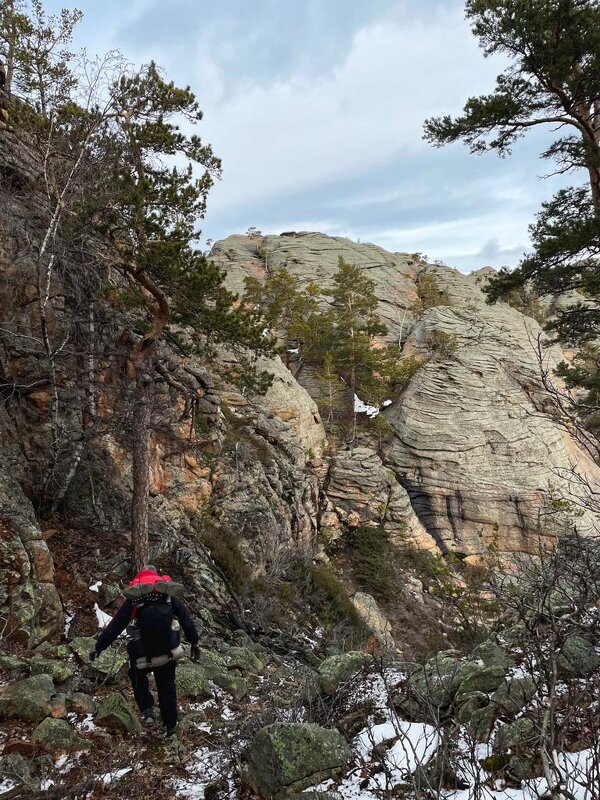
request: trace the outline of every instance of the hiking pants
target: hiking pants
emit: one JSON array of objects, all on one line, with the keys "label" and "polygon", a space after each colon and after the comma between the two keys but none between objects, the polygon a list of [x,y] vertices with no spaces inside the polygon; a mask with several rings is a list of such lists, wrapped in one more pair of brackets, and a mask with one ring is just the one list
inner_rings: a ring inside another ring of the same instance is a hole
[{"label": "hiking pants", "polygon": [[133,661],[130,661],[129,675],[137,705],[142,712],[152,709],[154,705],[154,698],[150,690],[147,676],[150,671],[154,672],[158,696],[158,701],[162,720],[166,728],[175,728],[177,720],[177,703],[175,679],[176,662],[170,662],[163,666],[154,668],[153,670],[138,670]]}]

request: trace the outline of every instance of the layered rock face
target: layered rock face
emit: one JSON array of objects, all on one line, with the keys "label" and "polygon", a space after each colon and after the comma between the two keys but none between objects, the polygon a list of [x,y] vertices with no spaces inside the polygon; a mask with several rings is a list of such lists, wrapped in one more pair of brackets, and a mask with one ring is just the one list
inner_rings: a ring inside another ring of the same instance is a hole
[{"label": "layered rock face", "polygon": [[[357,448],[336,455],[329,470],[322,525],[384,524],[391,532],[408,532],[420,546],[437,545],[442,552],[452,551],[476,559],[492,545],[507,554],[536,552],[541,539],[575,527],[585,533],[592,530],[596,519],[590,504],[588,483],[597,486],[599,470],[554,416],[552,401],[542,386],[537,339],[543,335],[537,322],[504,304],[487,306],[481,288],[489,274],[487,269],[469,276],[448,267],[427,264],[416,254],[389,253],[376,246],[312,233],[290,233],[275,237],[230,237],[216,245],[212,256],[227,271],[230,287],[241,292],[246,275],[263,276],[282,266],[305,282],[314,280],[328,290],[339,256],[362,267],[374,282],[381,316],[389,329],[389,341],[399,342],[405,354],[421,355],[425,363],[401,394],[383,411],[394,432],[379,455],[371,449]],[[412,309],[418,296],[417,281],[424,275],[433,275],[446,304],[429,308],[417,319]],[[543,351],[543,368],[551,370],[564,356],[556,346]],[[576,514],[557,513],[554,498],[572,501]],[[314,394],[313,380],[298,376]]]}]

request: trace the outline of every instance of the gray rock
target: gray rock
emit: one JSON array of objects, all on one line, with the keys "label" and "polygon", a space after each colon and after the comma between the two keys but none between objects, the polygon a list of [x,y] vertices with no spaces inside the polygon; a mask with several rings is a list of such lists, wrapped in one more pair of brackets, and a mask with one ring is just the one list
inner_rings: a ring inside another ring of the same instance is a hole
[{"label": "gray rock", "polygon": [[557,662],[558,672],[561,677],[584,677],[595,671],[600,665],[600,657],[591,643],[582,637],[577,635],[573,635],[566,639],[557,658]]},{"label": "gray rock", "polygon": [[208,678],[203,667],[197,664],[189,662],[181,662],[176,669],[176,683],[178,695],[181,699],[188,698],[198,700],[210,699],[213,695]]},{"label": "gray rock", "polygon": [[7,638],[12,638],[30,646],[34,646],[58,631],[62,622],[62,606],[54,582],[54,569],[51,556],[36,520],[31,502],[25,496],[18,481],[23,477],[23,459],[18,450],[18,434],[3,407],[0,411],[0,440],[2,444],[0,463],[0,617],[3,621],[3,635]]},{"label": "gray rock", "polygon": [[47,716],[34,730],[31,737],[33,742],[41,743],[54,750],[66,750],[86,747],[90,745],[86,740],[78,736],[70,724],[66,721],[62,719],[54,719]]},{"label": "gray rock", "polygon": [[35,657],[30,661],[31,675],[45,674],[50,675],[55,682],[60,684],[65,682],[72,678],[75,673],[75,666],[71,663],[45,658]]},{"label": "gray rock", "polygon": [[536,685],[533,679],[528,676],[513,678],[507,678],[498,688],[491,697],[491,702],[498,706],[500,712],[509,715],[515,715],[524,708],[535,694],[536,690]]},{"label": "gray rock", "polygon": [[475,647],[469,656],[470,660],[482,660],[486,666],[501,667],[505,669],[509,669],[515,666],[515,662],[512,658],[503,648],[491,641],[486,641]]},{"label": "gray rock", "polygon": [[292,795],[291,800],[295,800],[295,798],[306,800],[343,800],[342,795],[334,791],[314,791],[303,792],[297,795]]},{"label": "gray rock", "polygon": [[39,781],[35,782],[33,778],[33,764],[18,753],[13,753],[0,756],[0,775],[4,779],[18,786],[22,783],[26,783],[27,788],[30,792],[37,787]]},{"label": "gray rock", "polygon": [[373,662],[372,656],[367,653],[360,651],[352,651],[344,654],[330,656],[321,663],[318,669],[318,676],[319,686],[323,694],[326,696],[332,695],[339,687],[343,683],[355,675],[361,670]]},{"label": "gray rock", "polygon": [[82,692],[74,692],[66,696],[66,707],[68,712],[73,712],[79,714],[96,714],[97,706],[94,698],[87,694]]},{"label": "gray rock", "polygon": [[51,677],[45,674],[24,679],[0,688],[0,719],[20,719],[35,722],[39,722],[47,716],[52,713],[52,699],[55,693],[55,688]]},{"label": "gray rock", "polygon": [[95,718],[95,723],[100,726],[115,730],[132,733],[138,730],[140,726],[134,710],[127,700],[119,692],[113,692],[104,699],[99,708]]},{"label": "gray rock", "polygon": [[116,682],[128,661],[126,653],[120,650],[114,645],[106,649],[94,661],[90,660],[89,653],[93,650],[96,641],[95,637],[76,637],[68,644],[85,666],[85,674],[92,678],[110,683]]},{"label": "gray rock", "polygon": [[502,725],[499,727],[494,738],[494,752],[506,753],[516,748],[523,748],[533,743],[536,737],[536,731],[534,722],[530,719],[525,717],[521,717],[513,722]]},{"label": "gray rock", "polygon": [[474,692],[491,692],[496,690],[503,681],[507,671],[505,667],[499,666],[480,666],[475,663],[468,663],[460,666],[460,675],[461,679],[456,693],[464,695]]},{"label": "gray rock", "polygon": [[[210,256],[227,272],[228,285],[240,293],[246,275],[263,276],[284,265],[304,285],[313,280],[330,290],[339,255],[361,267],[374,280],[380,316],[389,328],[388,342],[401,342],[405,354],[429,359],[432,333],[455,338],[457,348],[451,359],[433,359],[424,364],[385,415],[395,432],[385,450],[387,466],[391,466],[410,502],[397,515],[419,523],[408,533],[418,542],[436,542],[443,551],[457,551],[476,561],[492,544],[502,553],[537,553],[540,527],[547,541],[573,526],[573,519],[545,513],[549,495],[557,492],[569,497],[573,487],[568,477],[573,464],[579,464],[593,485],[600,479],[600,470],[552,418],[549,399],[540,381],[536,352],[532,344],[541,330],[537,322],[503,303],[487,307],[482,289],[490,275],[485,271],[468,276],[446,266],[427,264],[418,254],[388,253],[380,247],[316,233],[303,232],[274,236],[231,236],[215,245]],[[356,486],[346,471],[349,454],[339,454],[332,472],[332,496],[325,515],[325,523],[357,514],[360,520],[376,517],[385,497],[392,499],[383,475],[367,462]],[[413,311],[420,276],[433,276],[449,305],[431,307],[417,320]],[[309,367],[297,376],[316,399],[321,389]],[[593,515],[587,511],[576,521],[579,531],[593,530]],[[557,346],[548,349],[548,368],[552,370],[564,355]],[[370,506],[363,501],[366,496],[374,500]],[[389,516],[390,529],[398,523]]]},{"label": "gray rock", "polygon": [[351,757],[351,750],[338,731],[325,729],[313,724],[287,723],[276,723],[262,729],[253,740],[247,754],[249,779],[251,784],[262,796],[280,798],[287,797],[306,788],[341,772]]},{"label": "gray rock", "polygon": [[243,672],[258,673],[262,671],[264,667],[263,663],[254,652],[245,647],[230,647],[225,654],[225,662],[228,669],[238,669]]}]

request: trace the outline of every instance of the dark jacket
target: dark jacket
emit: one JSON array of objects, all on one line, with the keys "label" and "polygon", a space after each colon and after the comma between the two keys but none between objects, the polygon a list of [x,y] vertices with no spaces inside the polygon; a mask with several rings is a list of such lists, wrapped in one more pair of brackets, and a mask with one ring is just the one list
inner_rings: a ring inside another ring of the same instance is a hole
[{"label": "dark jacket", "polygon": [[[135,607],[131,600],[126,600],[112,620],[102,632],[96,641],[95,648],[99,654],[108,647],[126,628],[133,618],[133,612]],[[178,600],[172,596],[171,603],[173,614],[179,621],[186,637],[187,641],[192,645],[197,644],[199,637],[193,622],[185,606]]]}]

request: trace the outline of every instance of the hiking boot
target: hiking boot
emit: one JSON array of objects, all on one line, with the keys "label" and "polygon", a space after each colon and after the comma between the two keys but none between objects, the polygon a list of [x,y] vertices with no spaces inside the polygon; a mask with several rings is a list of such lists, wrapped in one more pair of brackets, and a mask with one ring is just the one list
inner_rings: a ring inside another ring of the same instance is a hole
[{"label": "hiking boot", "polygon": [[156,722],[152,709],[143,712],[143,720],[144,724],[148,727],[153,727]]},{"label": "hiking boot", "polygon": [[165,731],[165,738],[170,738],[174,736],[176,732],[176,728],[174,726],[172,727],[167,727]]}]

